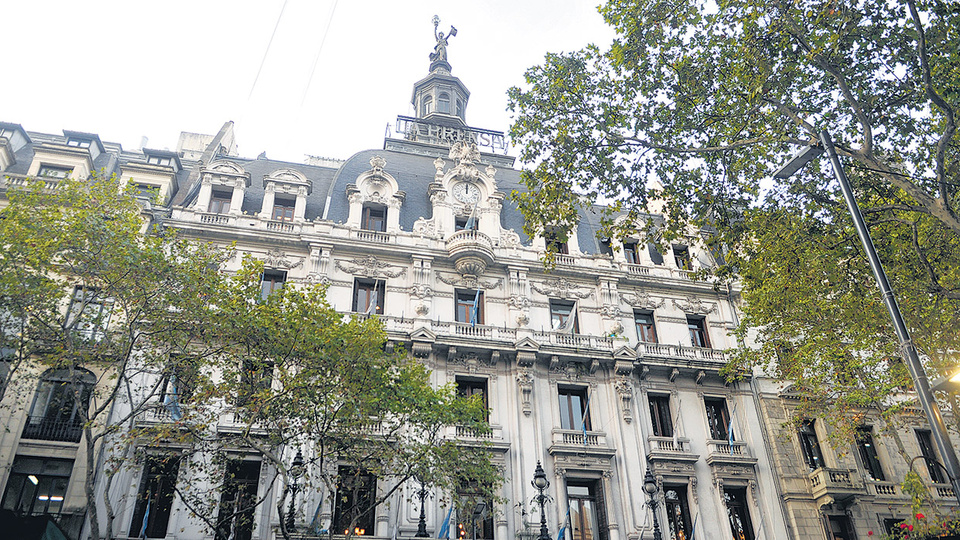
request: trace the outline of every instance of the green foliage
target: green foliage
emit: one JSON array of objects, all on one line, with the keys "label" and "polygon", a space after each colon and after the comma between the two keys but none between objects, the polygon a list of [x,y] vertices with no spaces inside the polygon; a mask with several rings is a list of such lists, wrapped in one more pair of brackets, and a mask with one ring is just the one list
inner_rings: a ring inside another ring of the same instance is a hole
[{"label": "green foliage", "polygon": [[894,529],[892,534],[882,536],[888,540],[908,539],[932,539],[942,537],[953,537],[960,532],[960,516],[938,507],[929,491],[930,487],[923,480],[916,471],[911,470],[906,476],[901,486],[903,493],[911,496],[911,503],[912,515],[906,520],[901,522]]},{"label": "green foliage", "polygon": [[[945,3],[838,2],[673,1],[610,0],[599,10],[619,34],[607,51],[591,46],[573,53],[547,55],[542,65],[527,70],[525,88],[510,89],[510,107],[516,117],[510,135],[523,146],[522,159],[537,165],[523,175],[530,192],[515,195],[531,233],[576,223],[576,211],[596,202],[612,201],[605,218],[611,236],[630,234],[647,226],[650,239],[664,241],[680,235],[688,223],[717,229],[714,242],[725,247],[725,265],[716,271],[720,278],[738,277],[744,288],[745,316],[740,335],[758,340],[758,351],[741,351],[731,375],[759,364],[796,383],[792,389],[804,400],[800,413],[831,418],[852,429],[866,407],[883,406],[891,422],[900,410],[891,396],[907,383],[888,318],[826,159],[814,162],[788,180],[770,182],[771,173],[802,145],[819,144],[818,130],[827,129],[834,138],[915,341],[930,358],[927,367],[935,375],[956,364],[960,302],[960,223],[956,206],[960,195],[960,139],[956,127],[960,100],[960,9]],[[657,231],[645,220],[648,202],[663,202],[667,229]],[[625,212],[633,217],[616,226],[611,219]]]}]

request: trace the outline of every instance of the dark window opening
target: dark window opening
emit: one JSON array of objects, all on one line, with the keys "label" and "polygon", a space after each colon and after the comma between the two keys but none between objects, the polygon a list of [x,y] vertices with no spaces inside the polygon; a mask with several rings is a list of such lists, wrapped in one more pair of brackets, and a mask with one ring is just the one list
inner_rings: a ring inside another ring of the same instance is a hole
[{"label": "dark window opening", "polygon": [[660,252],[655,243],[651,242],[647,244],[648,253],[650,257],[652,262],[656,265],[663,265],[664,263],[663,255]]},{"label": "dark window opening", "polygon": [[546,241],[546,247],[548,251],[558,254],[565,255],[569,254],[569,250],[568,245],[566,241],[562,241],[548,237]]},{"label": "dark window opening", "polygon": [[374,534],[374,504],[376,496],[376,477],[362,470],[342,465],[339,469],[332,532],[336,534],[351,534],[357,536],[369,536]]},{"label": "dark window opening", "polygon": [[221,494],[216,531],[216,540],[251,540],[254,524],[255,511],[258,501],[257,494],[261,463],[257,461],[234,460],[227,463]]},{"label": "dark window opening", "polygon": [[48,165],[41,165],[38,172],[38,176],[48,178],[64,179],[69,177],[73,171],[73,167],[68,167]]},{"label": "dark window opening", "polygon": [[917,429],[916,435],[922,456],[927,468],[930,478],[932,482],[942,484],[947,483],[945,472],[936,454],[932,440],[932,435],[929,430],[921,429]]},{"label": "dark window opening", "polygon": [[754,530],[747,505],[746,500],[746,492],[745,488],[724,488],[723,493],[730,525],[732,529],[734,538],[738,540],[754,540]]},{"label": "dark window opening", "polygon": [[231,205],[232,192],[230,191],[213,190],[208,208],[208,212],[212,213],[221,214],[229,213]]},{"label": "dark window opening", "polygon": [[279,291],[284,285],[287,275],[285,271],[271,270],[265,270],[262,275],[261,286],[261,300],[266,301],[270,295],[277,291]]},{"label": "dark window opening", "polygon": [[361,224],[361,228],[365,230],[385,232],[386,228],[386,209],[382,207],[364,206],[363,208]]},{"label": "dark window opening", "polygon": [[464,118],[464,111],[463,104],[462,100],[458,99],[456,101],[456,115],[462,119]]},{"label": "dark window opening", "polygon": [[567,497],[570,510],[568,525],[572,534],[572,540],[607,540],[608,534],[605,505],[600,484],[596,481],[567,480]]},{"label": "dark window opening", "polygon": [[272,216],[272,220],[285,221],[292,221],[294,217],[295,204],[294,200],[276,198],[275,201]]},{"label": "dark window opening", "polygon": [[62,510],[67,487],[74,463],[72,460],[38,458],[22,456],[16,456],[14,460],[3,497],[2,508],[21,515],[59,514]]},{"label": "dark window opening", "polygon": [[671,437],[675,434],[672,422],[672,415],[670,405],[670,397],[667,395],[649,395],[648,398],[653,430],[653,435],[661,437]]},{"label": "dark window opening", "polygon": [[484,324],[484,313],[483,292],[478,289],[477,291],[465,290],[456,290],[456,309],[455,318],[456,322],[472,324]]},{"label": "dark window opening", "polygon": [[478,230],[479,219],[475,217],[471,222],[470,218],[466,216],[456,217],[455,224],[455,230],[457,231],[466,230],[468,223],[470,226],[470,230]]},{"label": "dark window opening", "polygon": [[261,399],[264,393],[270,389],[272,381],[273,367],[273,363],[271,362],[254,359],[244,359],[242,363],[240,375],[239,386],[237,394],[237,405],[242,407],[253,405],[256,400]]},{"label": "dark window opening", "polygon": [[810,469],[815,470],[824,467],[824,461],[818,437],[814,420],[806,419],[801,424],[798,433],[804,460]]},{"label": "dark window opening", "polygon": [[179,412],[179,405],[190,403],[193,399],[200,381],[199,359],[193,356],[183,355],[172,355],[161,385],[160,402],[171,412],[175,409]]},{"label": "dark window opening", "polygon": [[44,374],[39,384],[22,436],[27,439],[60,441],[67,442],[80,442],[89,404],[96,378],[91,372],[77,368],[72,373],[66,369],[52,370]]},{"label": "dark window opening", "polygon": [[446,114],[450,114],[450,107],[451,103],[449,94],[445,93],[440,93],[438,97],[437,106],[438,112]]},{"label": "dark window opening", "polygon": [[625,258],[627,263],[634,264],[640,264],[640,259],[639,254],[637,248],[637,243],[633,242],[625,242],[623,245],[623,250]]},{"label": "dark window opening", "polygon": [[164,538],[166,535],[174,497],[179,467],[179,455],[150,455],[146,458],[135,508],[128,534],[129,538]]},{"label": "dark window opening", "polygon": [[900,528],[900,524],[904,522],[904,520],[895,518],[883,518],[883,524],[884,532],[889,535],[893,535],[895,532],[899,532]]},{"label": "dark window opening", "polygon": [[885,477],[872,434],[872,428],[865,426],[856,429],[856,440],[859,453],[864,467],[871,478],[877,481],[885,481]]},{"label": "dark window opening", "polygon": [[693,347],[709,348],[710,344],[706,328],[705,319],[701,317],[687,317],[687,323]]},{"label": "dark window opening", "polygon": [[382,314],[384,309],[384,302],[385,282],[361,279],[355,281],[354,289],[352,311],[360,313],[373,314]]},{"label": "dark window opening", "polygon": [[551,326],[552,330],[579,333],[578,317],[577,316],[575,302],[550,299],[551,321]]},{"label": "dark window opening", "polygon": [[734,440],[733,434],[729,431],[730,427],[730,418],[725,399],[721,398],[704,397],[704,401],[708,424],[708,427],[711,440],[723,441]]},{"label": "dark window opening", "polygon": [[832,540],[856,540],[856,535],[851,521],[849,517],[845,515],[829,515],[827,521],[829,526],[828,537]]},{"label": "dark window opening", "polygon": [[652,312],[642,311],[637,311],[635,314],[635,322],[639,341],[649,343],[657,343],[657,336],[653,314]]},{"label": "dark window opening", "polygon": [[559,387],[558,389],[560,412],[561,429],[583,431],[587,431],[591,430],[590,414],[588,408],[588,397],[586,388],[566,387]]},{"label": "dark window opening", "polygon": [[668,531],[670,540],[687,540],[691,538],[690,534],[692,527],[690,511],[687,496],[687,487],[682,485],[672,486],[664,486],[664,499],[667,516]]},{"label": "dark window opening", "polygon": [[692,264],[689,250],[687,246],[683,246],[673,245],[674,260],[677,268],[684,270],[692,270]]}]

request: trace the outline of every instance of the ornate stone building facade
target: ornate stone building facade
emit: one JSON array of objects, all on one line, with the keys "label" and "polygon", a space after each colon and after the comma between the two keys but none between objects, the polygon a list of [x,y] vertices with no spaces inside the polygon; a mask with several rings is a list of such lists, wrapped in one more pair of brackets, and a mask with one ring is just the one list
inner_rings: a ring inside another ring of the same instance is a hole
[{"label": "ornate stone building facade", "polygon": [[[464,393],[481,394],[488,405],[492,434],[484,439],[504,473],[503,501],[483,513],[477,537],[500,540],[536,537],[539,518],[530,502],[536,492],[529,483],[540,461],[550,480],[547,522],[552,535],[566,522],[568,540],[636,540],[653,538],[653,517],[642,482],[649,470],[658,485],[657,521],[665,538],[728,539],[820,538],[827,533],[816,517],[830,496],[828,515],[841,515],[848,492],[839,493],[832,475],[844,461],[808,475],[790,444],[777,438],[784,400],[754,379],[728,384],[720,375],[737,321],[737,290],[715,290],[711,283],[690,279],[693,271],[715,263],[698,230],[662,254],[638,236],[614,247],[598,239],[596,218],[587,211],[565,244],[552,237],[527,237],[510,193],[522,185],[502,132],[471,127],[465,120],[469,91],[452,73],[443,41],[443,54],[434,53],[428,75],[413,86],[414,117],[400,117],[381,149],[361,150],[344,161],[312,159],[303,164],[237,157],[231,122],[212,137],[186,133],[177,152],[142,149],[127,151],[92,134],[66,131],[61,135],[28,133],[16,124],[0,124],[0,166],[4,189],[14,189],[30,176],[82,178],[97,168],[116,173],[157,197],[149,213],[184,235],[227,244],[265,262],[264,285],[325,283],[332,306],[345,313],[376,311],[394,344],[401,344],[432,370],[435,384],[455,383]],[[40,437],[29,421],[44,414],[37,400],[25,409],[3,409],[5,430],[0,436],[0,478],[4,508],[82,516],[83,501],[77,471],[86,461],[74,437]],[[419,519],[413,484],[378,509],[366,535],[382,538],[414,536]],[[235,471],[263,501],[243,538],[276,539],[278,519],[265,468],[249,458]],[[146,467],[115,480],[109,494],[125,535],[138,536],[144,510],[132,502],[156,472]],[[213,538],[174,497],[160,522],[151,525],[147,536],[181,540]],[[335,512],[327,493],[300,503],[300,530],[328,529]],[[58,505],[35,506],[24,501],[32,478],[45,482]],[[426,514],[431,536],[436,536],[446,515],[438,499],[428,499]],[[541,259],[550,242],[558,249],[555,268],[546,271]],[[869,496],[879,501],[897,488],[878,480]],[[197,482],[187,466],[171,473],[176,482]],[[449,437],[476,443],[472,433],[451,426]]]}]

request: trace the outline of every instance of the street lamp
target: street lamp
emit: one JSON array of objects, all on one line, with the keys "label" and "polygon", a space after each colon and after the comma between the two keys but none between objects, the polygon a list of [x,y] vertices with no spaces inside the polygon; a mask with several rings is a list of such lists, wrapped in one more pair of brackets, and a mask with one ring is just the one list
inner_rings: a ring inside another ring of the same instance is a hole
[{"label": "street lamp", "polygon": [[538,494],[536,498],[540,508],[540,518],[541,522],[538,540],[550,540],[549,533],[547,527],[544,506],[547,497],[543,491],[548,488],[550,484],[539,459],[535,471],[534,478],[531,483],[534,488],[538,490]]},{"label": "street lamp", "polygon": [[425,500],[428,493],[425,486],[424,480],[419,476],[415,478],[420,484],[420,488],[418,492],[418,497],[420,501],[420,510],[417,533],[414,536],[418,538],[428,538],[429,536],[426,526],[425,513]]},{"label": "street lamp", "polygon": [[658,503],[656,496],[659,488],[648,464],[643,483],[643,490],[649,495],[650,499],[648,503],[647,503],[650,508],[653,515],[653,534],[654,540],[662,540],[662,537],[657,514]]},{"label": "street lamp", "polygon": [[822,146],[812,146],[805,148],[774,174],[774,178],[783,179],[788,178],[810,161],[826,151],[830,159],[835,176],[839,183],[859,237],[862,243],[899,340],[902,353],[916,389],[921,404],[931,428],[931,433],[945,464],[955,495],[960,503],[960,463],[947,433],[943,418],[932,392],[926,375],[887,278],[846,175],[840,162],[830,135],[826,130],[821,130],[820,135]]},{"label": "street lamp", "polygon": [[935,380],[931,382],[931,391],[935,391],[957,389],[960,385],[960,370],[958,370],[952,374]]},{"label": "street lamp", "polygon": [[297,493],[300,488],[298,481],[304,472],[304,463],[301,451],[298,449],[288,474],[292,477],[290,488],[291,494],[291,499],[289,505],[286,522],[286,527],[287,531],[291,532],[295,531],[295,501]]}]

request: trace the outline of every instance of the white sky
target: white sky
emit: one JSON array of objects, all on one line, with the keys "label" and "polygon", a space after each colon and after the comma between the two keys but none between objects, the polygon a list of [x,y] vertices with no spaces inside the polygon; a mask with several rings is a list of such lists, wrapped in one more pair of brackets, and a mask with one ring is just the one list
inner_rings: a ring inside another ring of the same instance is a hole
[{"label": "white sky", "polygon": [[[545,53],[577,50],[590,42],[608,44],[613,35],[595,9],[596,0],[335,0],[288,0],[256,86],[252,86],[284,2],[280,0],[238,0],[92,1],[0,0],[5,48],[0,89],[0,120],[19,123],[28,131],[59,133],[64,129],[98,133],[103,140],[121,143],[126,150],[138,149],[141,136],[149,137],[148,147],[175,149],[180,131],[214,134],[226,120],[234,120],[240,155],[253,158],[264,150],[270,158],[301,162],[305,154],[346,158],[358,150],[382,147],[386,124],[394,125],[397,114],[412,115],[410,101],[413,83],[427,75],[429,55],[435,45],[431,16],[440,15],[440,30],[447,34],[451,23],[459,33],[449,40],[448,55],[454,72],[471,91],[466,122],[475,127],[505,131],[510,127],[505,94],[508,87],[522,84],[525,69],[541,62]],[[334,15],[319,57],[318,52],[332,11]],[[316,69],[307,89],[310,72],[317,57]]]}]

